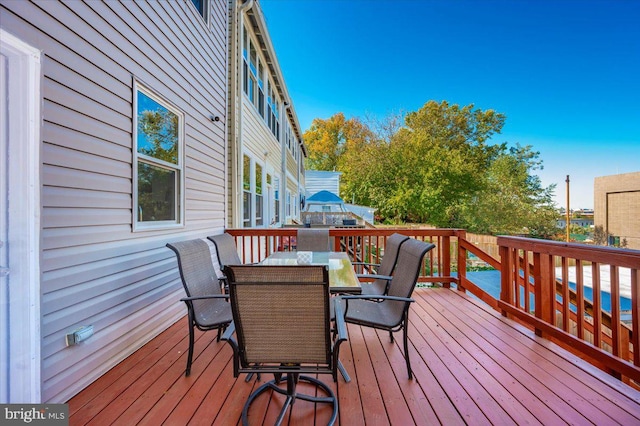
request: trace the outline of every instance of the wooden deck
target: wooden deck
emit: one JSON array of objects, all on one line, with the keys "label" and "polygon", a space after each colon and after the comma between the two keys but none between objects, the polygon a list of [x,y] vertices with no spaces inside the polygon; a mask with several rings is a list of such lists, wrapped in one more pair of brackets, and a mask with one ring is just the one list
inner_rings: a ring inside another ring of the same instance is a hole
[{"label": "wooden deck", "polygon": [[[342,425],[377,425],[536,424],[553,425],[562,424],[631,425],[640,424],[640,393],[594,367],[456,291],[445,289],[416,289],[411,314],[410,347],[415,379],[409,381],[399,343],[390,343],[387,334],[349,325],[349,343],[342,346],[341,358],[352,379],[352,383],[333,383],[330,376],[320,377],[337,391],[340,406],[339,421]],[[187,343],[187,324],[185,320],[177,323],[139,350],[69,401],[70,424],[172,425],[201,424],[236,425],[239,421],[242,407],[251,391],[262,382],[233,379],[230,349],[227,344],[215,342],[216,332],[199,333],[191,377],[184,378]],[[326,424],[327,412],[303,401],[294,404],[289,424]],[[251,412],[251,424],[272,424],[280,406],[280,397],[265,397],[254,402]]]}]

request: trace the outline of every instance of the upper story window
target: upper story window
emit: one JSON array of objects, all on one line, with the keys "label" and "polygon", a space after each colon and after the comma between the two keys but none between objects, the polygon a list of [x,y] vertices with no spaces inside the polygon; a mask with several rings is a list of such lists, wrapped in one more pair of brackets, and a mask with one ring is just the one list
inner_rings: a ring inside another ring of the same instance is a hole
[{"label": "upper story window", "polygon": [[209,7],[209,0],[191,0],[193,4],[206,23],[208,23]]},{"label": "upper story window", "polygon": [[243,27],[243,50],[243,90],[263,118],[265,111],[264,99],[265,97],[264,81],[265,75],[265,68],[262,60],[259,55],[255,42],[250,38],[246,28]]},{"label": "upper story window", "polygon": [[260,115],[264,119],[267,126],[275,137],[280,141],[279,103],[276,96],[275,86],[272,82],[270,74],[264,60],[260,55],[260,49],[257,44],[251,37],[249,32],[245,26],[242,30],[242,55],[243,59],[242,70],[242,80],[243,90]]},{"label": "upper story window", "polygon": [[134,177],[134,229],[154,229],[182,224],[183,172],[183,138],[184,116],[179,110],[138,83],[134,83],[134,125],[135,147],[134,162],[136,171]]}]

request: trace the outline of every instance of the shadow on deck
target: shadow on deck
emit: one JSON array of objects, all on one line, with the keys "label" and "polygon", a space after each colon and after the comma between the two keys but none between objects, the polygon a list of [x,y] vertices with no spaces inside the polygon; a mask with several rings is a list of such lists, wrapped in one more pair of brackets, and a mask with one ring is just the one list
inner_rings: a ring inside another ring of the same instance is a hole
[{"label": "shadow on deck", "polygon": [[[411,309],[409,334],[414,380],[408,380],[399,342],[390,343],[387,333],[349,325],[349,342],[341,347],[341,358],[352,379],[352,383],[332,383],[330,375],[320,378],[333,387],[340,399],[339,423],[343,425],[510,424],[640,424],[640,393],[582,360],[464,295],[449,289],[419,288],[413,293],[416,300]],[[223,425],[238,424],[243,406],[248,396],[261,382],[233,378],[230,347],[225,343],[215,341],[216,332],[199,333],[191,377],[184,377],[186,350],[188,346],[187,324],[185,319],[175,324],[69,401],[70,425],[96,424],[151,425],[219,424]],[[325,424],[330,413],[315,408],[313,404],[300,401],[294,405],[288,424]],[[280,409],[281,400],[265,396],[251,405],[252,424],[272,424]],[[262,381],[272,378],[263,376]]]}]

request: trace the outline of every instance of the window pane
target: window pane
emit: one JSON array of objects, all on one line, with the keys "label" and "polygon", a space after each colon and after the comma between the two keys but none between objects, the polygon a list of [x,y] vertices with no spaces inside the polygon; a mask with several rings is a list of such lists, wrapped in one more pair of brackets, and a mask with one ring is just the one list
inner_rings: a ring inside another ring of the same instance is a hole
[{"label": "window pane", "polygon": [[252,42],[250,45],[249,53],[250,51],[250,67],[251,71],[255,76],[257,73],[257,52]]},{"label": "window pane", "polygon": [[276,177],[274,180],[274,201],[275,199],[274,206],[275,211],[274,214],[275,222],[278,223],[280,222],[280,215],[279,217],[280,210],[279,189],[280,189],[279,185],[279,178]]},{"label": "window pane", "polygon": [[244,191],[243,194],[243,226],[246,227],[250,227],[251,225],[251,193]]},{"label": "window pane", "polygon": [[178,149],[179,119],[177,115],[142,92],[137,91],[137,149],[139,153],[173,164],[178,164]]},{"label": "window pane", "polygon": [[250,171],[250,159],[246,154],[243,158],[243,190],[248,191],[250,191],[251,176]]},{"label": "window pane", "polygon": [[142,222],[149,221],[175,221],[177,209],[176,198],[177,172],[148,164],[143,162],[138,162],[138,220]]},{"label": "window pane", "polygon": [[205,17],[206,0],[192,0],[192,4],[193,3],[200,14],[201,16]]},{"label": "window pane", "polygon": [[256,190],[256,194],[262,195],[262,166],[256,163],[255,168],[255,178]]},{"label": "window pane", "polygon": [[259,226],[263,225],[263,220],[262,216],[263,208],[263,196],[261,195],[256,195],[256,225]]},{"label": "window pane", "polygon": [[243,47],[242,45],[243,51],[243,56],[245,59],[245,61],[248,57],[247,53],[249,40],[248,42],[248,36],[246,28],[243,27]]},{"label": "window pane", "polygon": [[254,75],[250,75],[248,91],[248,96],[252,103],[255,101],[255,89],[256,83]]}]

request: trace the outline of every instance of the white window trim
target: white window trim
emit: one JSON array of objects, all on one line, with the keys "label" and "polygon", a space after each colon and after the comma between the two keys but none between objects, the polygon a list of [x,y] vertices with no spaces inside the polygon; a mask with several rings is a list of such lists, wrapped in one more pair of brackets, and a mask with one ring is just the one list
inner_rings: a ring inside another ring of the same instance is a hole
[{"label": "white window trim", "polygon": [[[132,220],[134,232],[167,229],[181,228],[185,226],[185,194],[184,161],[185,139],[184,129],[185,123],[185,115],[167,100],[150,89],[143,83],[134,78],[133,85],[133,161],[132,169],[133,191],[133,199]],[[178,163],[177,165],[154,159],[139,154],[137,148],[137,125],[138,121],[137,108],[137,96],[138,90],[157,102],[175,114],[179,116],[178,143]],[[178,188],[176,188],[176,202],[178,205],[176,213],[178,217],[175,221],[140,222],[138,219],[138,164],[139,160],[152,164],[174,170],[178,173]]]},{"label": "white window trim", "polygon": [[41,51],[0,28],[0,48],[9,61],[9,67],[5,69],[15,78],[8,90],[8,96],[18,100],[12,105],[12,113],[7,124],[13,133],[7,141],[12,147],[16,161],[8,164],[10,177],[16,179],[12,185],[13,194],[9,194],[9,233],[20,233],[19,238],[24,244],[13,250],[17,255],[10,262],[11,276],[11,286],[21,290],[12,292],[8,305],[10,322],[8,330],[8,352],[16,359],[22,359],[19,363],[10,362],[0,370],[0,384],[9,390],[9,402],[41,403],[41,367],[40,254],[40,218],[41,214],[40,195],[40,167],[41,91]]},{"label": "white window trim", "polygon": [[210,1],[212,0],[203,0],[203,6],[204,10],[202,16],[199,11],[196,7],[194,3],[190,0],[186,1],[191,4],[191,5],[194,9],[197,15],[201,17],[203,20],[206,26],[208,27],[210,19],[211,8],[210,7]]},{"label": "white window trim", "polygon": [[[259,228],[268,227],[270,223],[267,223],[267,186],[266,182],[267,168],[267,164],[261,162],[256,160],[257,157],[247,150],[242,155],[243,160],[245,156],[249,159],[250,168],[249,172],[250,180],[250,187],[249,192],[250,196],[251,214],[248,228]],[[263,221],[262,225],[256,225],[257,211],[257,197],[256,172],[256,165],[259,165],[262,169],[262,207],[261,216]],[[242,193],[240,201],[242,208],[240,218],[240,226],[244,228],[244,204],[243,199],[245,190],[244,189],[244,181],[243,179],[240,184]],[[244,180],[244,170],[243,169],[241,175]],[[244,169],[244,160],[241,165]],[[275,173],[270,173],[273,177]]]}]

